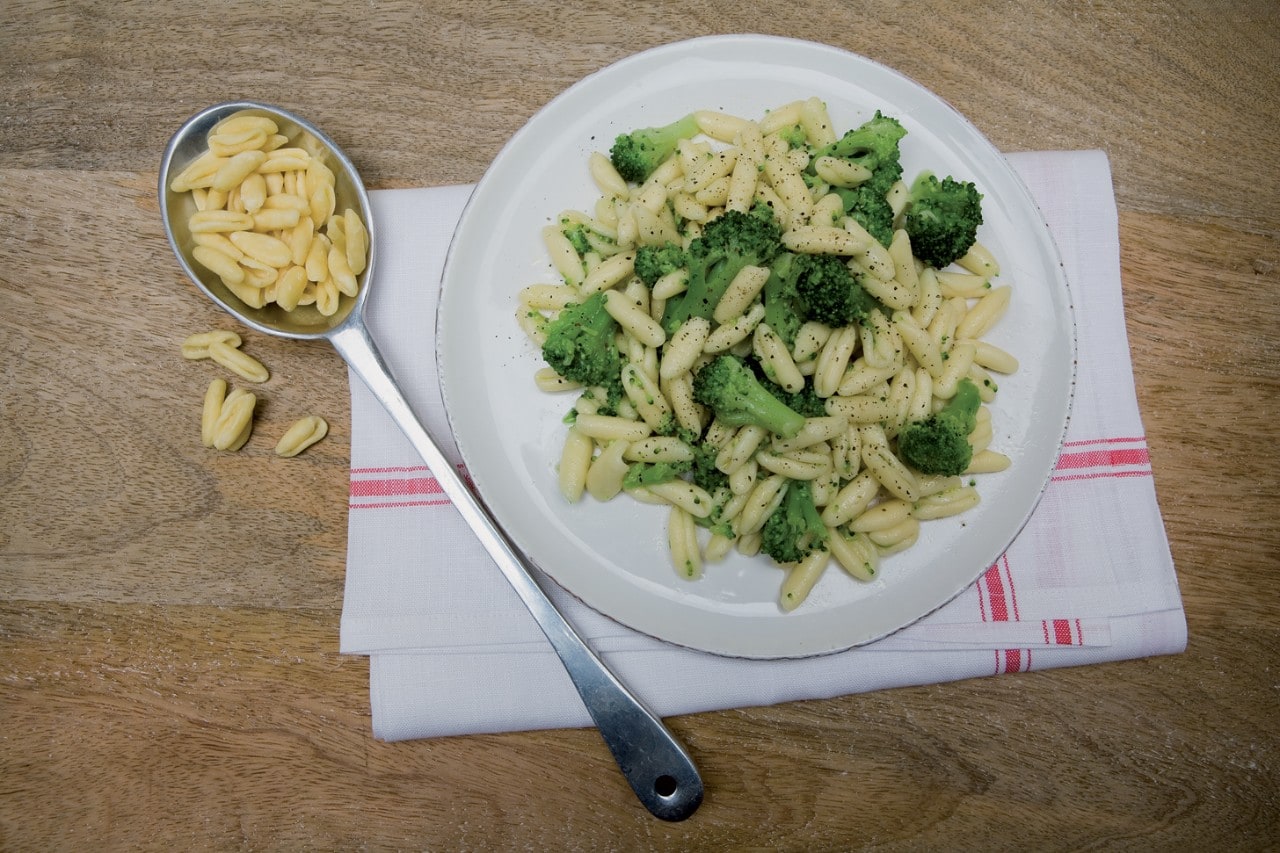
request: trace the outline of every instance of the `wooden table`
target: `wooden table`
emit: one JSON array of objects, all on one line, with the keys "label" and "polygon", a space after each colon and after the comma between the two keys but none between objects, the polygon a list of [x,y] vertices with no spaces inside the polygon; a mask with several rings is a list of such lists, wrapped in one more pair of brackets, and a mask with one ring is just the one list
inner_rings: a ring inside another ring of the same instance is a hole
[{"label": "wooden table", "polygon": [[[1280,844],[1280,642],[1279,429],[1280,13],[1273,2],[998,3],[799,0],[767,15],[746,4],[475,2],[374,3],[62,3],[10,0],[0,23],[0,849],[720,849],[1252,849]],[[240,96],[277,102],[309,117],[346,145],[372,189],[472,182],[522,121],[575,80],[634,51],[695,35],[751,31],[825,40],[896,67],[948,99],[1005,150],[1104,148],[1111,158],[1118,201],[1128,331],[1155,477],[1189,620],[1189,650],[1177,656],[677,718],[670,723],[700,761],[709,796],[694,820],[669,826],[639,808],[591,729],[385,744],[371,738],[365,659],[337,654],[346,542],[349,399],[344,366],[328,346],[254,339],[253,350],[276,371],[260,427],[269,434],[304,409],[326,414],[334,434],[297,460],[276,460],[267,446],[221,455],[201,448],[195,424],[205,376],[178,356],[181,338],[224,319],[182,279],[162,235],[153,185],[167,136],[196,108]],[[1090,697],[1083,711],[1063,712],[1064,695]]]}]

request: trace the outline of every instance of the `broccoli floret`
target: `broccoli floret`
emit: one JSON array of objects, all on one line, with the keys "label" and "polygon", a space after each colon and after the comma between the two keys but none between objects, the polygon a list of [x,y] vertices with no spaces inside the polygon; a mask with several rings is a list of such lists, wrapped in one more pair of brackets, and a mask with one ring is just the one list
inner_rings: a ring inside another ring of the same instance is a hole
[{"label": "broccoli floret", "polygon": [[638,462],[629,466],[623,480],[623,488],[628,489],[656,485],[674,480],[689,469],[689,463],[671,463],[667,462],[651,463]]},{"label": "broccoli floret", "polygon": [[589,386],[601,386],[606,389],[609,401],[614,404],[622,397],[621,375],[623,359],[615,343],[615,334],[619,325],[605,309],[603,293],[595,293],[582,302],[568,305],[548,324],[542,354],[547,363],[564,378]]},{"label": "broccoli floret", "polygon": [[796,335],[803,322],[800,312],[796,283],[804,268],[804,256],[782,251],[772,262],[769,276],[763,288],[764,322],[790,347],[794,345]]},{"label": "broccoli floret", "polygon": [[720,355],[697,372],[694,377],[693,386],[694,399],[710,407],[721,422],[730,426],[756,425],[787,438],[794,437],[805,424],[805,417],[792,409],[771,394],[761,383],[749,367],[733,355]]},{"label": "broccoli floret", "polygon": [[728,476],[716,466],[716,460],[718,453],[718,448],[707,442],[697,442],[692,444],[694,456],[691,466],[692,479],[694,484],[713,494],[717,493],[720,489],[728,486]]},{"label": "broccoli floret", "polygon": [[663,319],[664,328],[670,335],[692,316],[710,318],[716,305],[735,276],[746,266],[766,266],[781,249],[781,228],[776,219],[769,215],[729,210],[705,226],[702,234],[691,242],[687,252],[689,278],[686,291],[668,302]]},{"label": "broccoli floret", "polygon": [[808,319],[834,327],[843,327],[864,321],[873,309],[881,307],[881,303],[865,290],[861,282],[844,260],[837,256],[822,254],[806,256],[804,268],[796,283],[796,292],[803,305],[803,313]]},{"label": "broccoli floret", "polygon": [[865,183],[874,184],[883,194],[901,177],[900,152],[900,141],[906,134],[905,128],[896,120],[877,111],[874,117],[859,127],[850,130],[839,139],[815,152],[814,159],[821,156],[832,156],[853,161],[871,172],[871,178]]},{"label": "broccoli floret", "polygon": [[903,226],[910,239],[913,253],[923,261],[937,268],[943,268],[968,252],[976,240],[977,230],[982,221],[981,196],[973,183],[956,181],[951,176],[940,180],[931,173],[923,173],[913,182],[904,212]]},{"label": "broccoli floret", "polygon": [[662,277],[688,265],[688,256],[681,246],[671,243],[658,246],[647,245],[637,248],[634,263],[634,272],[645,284],[652,286]]},{"label": "broccoli floret", "polygon": [[668,413],[653,430],[654,434],[660,436],[668,437],[677,435],[680,429],[678,422],[673,413]]},{"label": "broccoli floret", "polygon": [[881,192],[876,185],[866,183],[854,188],[835,188],[831,190],[841,197],[845,214],[859,223],[873,238],[886,247],[891,243],[894,229],[894,212],[886,197],[887,189]]},{"label": "broccoli floret", "polygon": [[981,401],[977,387],[970,379],[963,379],[958,384],[954,395],[943,408],[924,420],[907,424],[898,435],[898,450],[904,461],[923,473],[950,476],[959,475],[970,465],[973,450],[967,438],[976,425],[976,415]]},{"label": "broccoli floret", "polygon": [[859,127],[849,131],[840,139],[816,152],[815,157],[826,155],[847,159],[871,171],[871,178],[854,188],[833,188],[842,198],[846,215],[853,217],[876,239],[887,247],[892,240],[894,213],[885,196],[901,176],[900,141],[906,134],[905,128],[896,120],[877,111],[874,117]]},{"label": "broccoli floret", "polygon": [[598,385],[585,388],[579,398],[579,402],[584,402],[592,404],[590,411],[596,414],[613,416],[619,414],[619,409],[625,398],[620,380],[616,386],[611,384],[606,386]]},{"label": "broccoli floret", "polygon": [[789,392],[780,386],[767,379],[761,379],[761,383],[771,394],[782,402],[789,408],[807,418],[822,417],[828,415],[824,399],[818,396],[811,383],[807,382],[801,390],[796,392]]},{"label": "broccoli floret", "polygon": [[694,137],[700,130],[694,114],[690,114],[666,126],[639,129],[617,136],[610,152],[610,158],[615,168],[625,180],[640,183],[647,179],[675,150],[679,140]]},{"label": "broccoli floret", "polygon": [[825,549],[827,530],[815,505],[809,481],[790,480],[787,484],[785,494],[781,503],[765,522],[761,530],[761,550],[780,563],[793,563],[803,559],[815,550]]}]

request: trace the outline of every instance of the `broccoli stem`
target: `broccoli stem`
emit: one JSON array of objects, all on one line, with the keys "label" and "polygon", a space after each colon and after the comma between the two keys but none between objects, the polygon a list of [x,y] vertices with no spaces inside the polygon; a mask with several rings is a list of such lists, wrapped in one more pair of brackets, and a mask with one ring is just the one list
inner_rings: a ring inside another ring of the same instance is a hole
[{"label": "broccoli stem", "polygon": [[933,417],[950,421],[967,437],[976,426],[978,410],[981,404],[981,398],[976,385],[967,378],[961,380],[957,385],[955,394]]},{"label": "broccoli stem", "polygon": [[763,290],[763,296],[765,311],[764,322],[785,341],[789,348],[794,345],[796,336],[803,322],[798,310],[796,284],[804,265],[800,257],[785,251],[775,259]]},{"label": "broccoli stem", "polygon": [[745,259],[740,262],[722,260],[717,264],[707,264],[696,261],[692,263],[686,291],[671,305],[668,313],[663,319],[663,325],[670,335],[685,322],[693,317],[710,318],[714,312],[715,307],[724,295],[733,279],[742,268],[748,265]]},{"label": "broccoli stem", "polygon": [[700,370],[694,377],[694,398],[714,410],[717,418],[729,426],[741,426],[753,424],[787,438],[795,436],[805,424],[805,417],[792,409],[772,395],[760,382],[749,368],[733,355],[721,355]]},{"label": "broccoli stem", "polygon": [[784,437],[794,437],[804,426],[805,418],[768,393],[761,385],[758,393],[743,394],[738,402],[743,408],[744,415],[748,420]]},{"label": "broccoli stem", "polygon": [[691,113],[665,126],[642,128],[618,136],[610,152],[610,159],[621,176],[627,181],[642,183],[674,152],[680,140],[693,137],[700,131],[695,115]]}]

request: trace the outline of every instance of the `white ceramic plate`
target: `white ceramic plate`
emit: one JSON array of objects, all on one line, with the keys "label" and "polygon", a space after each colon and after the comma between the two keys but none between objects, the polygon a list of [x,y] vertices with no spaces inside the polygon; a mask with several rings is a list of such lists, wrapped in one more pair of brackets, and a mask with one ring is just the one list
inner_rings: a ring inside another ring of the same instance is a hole
[{"label": "white ceramic plate", "polygon": [[[882,637],[933,611],[971,584],[1000,555],[1027,521],[1054,467],[1068,416],[1074,376],[1074,330],[1068,289],[1055,247],[1028,191],[997,150],[966,120],[932,93],[884,66],[832,47],[771,37],[727,36],[681,42],[634,55],[582,80],[549,103],[512,138],[483,177],[462,216],[445,267],[436,342],[444,400],[457,442],[481,496],[516,543],[552,578],[588,605],[626,625],[666,641],[722,655],[762,658],[797,657],[842,650]],[[586,171],[588,153],[608,150],[616,134],[667,123],[695,109],[709,108],[747,117],[813,94],[825,100],[838,133],[861,124],[878,109],[899,119],[909,131],[901,146],[906,178],[926,169],[974,181],[986,198],[980,240],[995,252],[1015,293],[1012,307],[987,338],[1017,355],[1021,372],[1002,379],[995,412],[995,447],[1013,458],[1008,472],[980,477],[981,505],[960,519],[927,522],[916,546],[883,560],[879,580],[862,584],[832,566],[799,609],[783,614],[776,603],[783,572],[764,559],[732,555],[693,583],[677,577],[666,550],[664,509],[626,499],[568,505],[558,493],[555,471],[572,397],[547,395],[535,389],[531,376],[543,362],[515,324],[516,292],[530,282],[557,282],[540,239],[539,229],[565,209],[590,210],[598,194]]]}]

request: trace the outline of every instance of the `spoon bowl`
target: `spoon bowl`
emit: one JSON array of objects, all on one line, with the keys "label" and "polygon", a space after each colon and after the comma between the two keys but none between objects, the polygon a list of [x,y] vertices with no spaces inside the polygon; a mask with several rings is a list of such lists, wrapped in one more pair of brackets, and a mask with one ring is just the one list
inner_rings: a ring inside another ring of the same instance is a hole
[{"label": "spoon bowl", "polygon": [[[376,223],[368,195],[354,165],[328,137],[312,124],[279,108],[250,101],[222,103],[195,114],[180,127],[164,151],[159,178],[160,209],[167,237],[184,271],[205,294],[247,326],[265,334],[300,340],[327,339],[397,423],[453,504],[525,604],[556,651],[605,742],[634,793],[653,815],[676,822],[692,815],[703,799],[703,782],[691,758],[660,719],[616,678],[547,597],[526,557],[518,551],[409,406],[363,320],[363,310],[372,289],[377,251]],[[255,309],[239,298],[215,274],[194,261],[195,242],[187,222],[196,208],[191,194],[173,191],[172,180],[206,149],[208,130],[237,112],[273,118],[290,147],[299,147],[322,159],[335,175],[336,210],[357,207],[369,234],[368,258],[354,297],[342,296],[336,313],[327,317],[308,305],[287,311],[275,305]]]},{"label": "spoon bowl", "polygon": [[[234,101],[211,106],[190,117],[174,134],[163,153],[158,190],[161,214],[169,241],[185,273],[207,296],[250,327],[262,332],[297,339],[321,339],[343,324],[357,322],[376,268],[377,240],[369,195],[353,164],[336,143],[310,122],[278,107],[253,101]],[[208,148],[207,137],[212,128],[234,115],[253,115],[271,118],[287,141],[282,146],[303,148],[334,172],[335,210],[356,209],[370,234],[366,267],[357,277],[358,290],[354,297],[341,295],[337,312],[330,316],[323,315],[314,305],[301,305],[289,312],[273,303],[260,308],[251,307],[234,294],[215,273],[195,262],[192,255],[195,244],[188,222],[197,207],[192,193],[173,191],[171,181]]]}]

